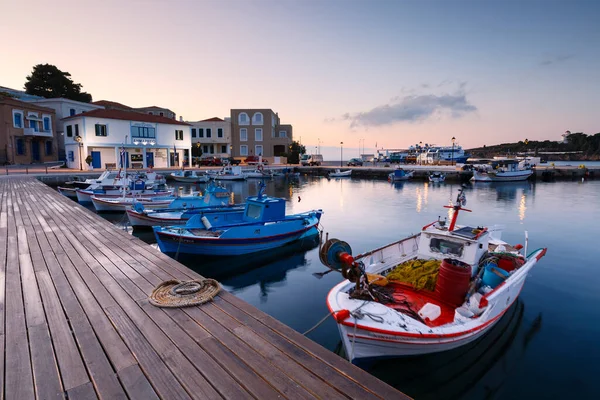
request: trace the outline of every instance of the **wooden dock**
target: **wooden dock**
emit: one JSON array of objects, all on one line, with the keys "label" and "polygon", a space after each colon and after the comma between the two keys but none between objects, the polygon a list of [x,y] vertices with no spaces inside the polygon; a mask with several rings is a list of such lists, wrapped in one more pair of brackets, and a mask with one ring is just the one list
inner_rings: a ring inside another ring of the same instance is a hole
[{"label": "wooden dock", "polygon": [[0,397],[8,399],[154,399],[223,398],[234,399],[315,398],[398,399],[406,396],[264,313],[224,291],[211,302],[201,306],[178,309],[157,308],[149,304],[148,295],[157,284],[168,279],[199,279],[199,275],[36,180],[28,177],[7,177],[0,180],[0,255],[2,262],[0,273],[0,351],[5,356],[0,366]]}]

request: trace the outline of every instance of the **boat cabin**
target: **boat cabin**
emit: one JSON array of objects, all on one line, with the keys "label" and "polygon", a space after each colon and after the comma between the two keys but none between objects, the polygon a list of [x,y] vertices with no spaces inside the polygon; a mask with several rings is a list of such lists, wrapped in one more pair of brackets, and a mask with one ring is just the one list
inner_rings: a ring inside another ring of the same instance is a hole
[{"label": "boat cabin", "polygon": [[248,197],[247,200],[243,219],[247,222],[260,222],[273,221],[285,219],[285,199],[259,195],[260,196]]},{"label": "boat cabin", "polygon": [[478,227],[476,228],[468,226],[457,227],[452,231],[449,230],[447,224],[443,221],[438,221],[433,224],[426,227],[421,232],[417,258],[422,259],[440,259],[449,258],[456,259],[471,265],[473,276],[477,274],[477,267],[480,259],[488,249],[490,235],[487,228]]}]

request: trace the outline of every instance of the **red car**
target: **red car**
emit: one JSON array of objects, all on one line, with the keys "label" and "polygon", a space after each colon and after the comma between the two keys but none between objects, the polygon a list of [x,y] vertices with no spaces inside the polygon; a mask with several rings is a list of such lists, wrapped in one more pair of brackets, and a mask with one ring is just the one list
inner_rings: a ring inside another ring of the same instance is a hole
[{"label": "red car", "polygon": [[215,157],[204,157],[206,158],[201,158],[198,163],[198,165],[203,166],[221,166],[222,162],[221,158]]},{"label": "red car", "polygon": [[[259,162],[259,157],[257,156],[248,156],[244,161],[244,163],[251,165],[254,164],[258,164]],[[263,157],[262,163],[264,164],[268,164],[268,161],[264,158]]]}]

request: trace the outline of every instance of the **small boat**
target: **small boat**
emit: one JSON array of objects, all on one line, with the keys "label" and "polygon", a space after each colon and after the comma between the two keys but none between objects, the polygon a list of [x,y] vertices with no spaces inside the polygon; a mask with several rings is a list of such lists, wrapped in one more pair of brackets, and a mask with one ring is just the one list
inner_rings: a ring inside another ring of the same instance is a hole
[{"label": "small boat", "polygon": [[429,174],[428,178],[430,183],[441,183],[445,181],[446,177],[446,176],[444,173],[440,172],[433,172]]},{"label": "small boat", "polygon": [[335,171],[329,173],[329,177],[350,177],[352,173],[352,170],[341,171],[340,169],[335,169]]},{"label": "small boat", "polygon": [[461,226],[456,224],[458,215],[467,201],[461,187],[455,203],[447,207],[453,210],[451,222],[439,219],[423,227],[420,233],[353,257],[351,248],[347,243],[333,239],[323,244],[320,253],[322,263],[343,275],[347,279],[334,287],[327,296],[327,304],[336,321],[343,344],[350,361],[435,353],[460,347],[479,339],[494,326],[517,299],[531,269],[547,253],[544,247],[527,254],[527,235],[525,246],[509,244],[501,239],[501,227]]},{"label": "small boat", "polygon": [[76,195],[77,188],[75,187],[64,187],[58,186],[57,189],[59,193],[63,195],[76,201],[77,199],[77,193]]},{"label": "small boat", "polygon": [[499,159],[490,161],[488,164],[480,165],[474,170],[472,180],[478,182],[499,182],[520,181],[527,180],[533,173],[530,164],[526,161],[521,161],[513,159]]},{"label": "small boat", "polygon": [[213,175],[215,180],[246,180],[246,175],[242,171],[241,166],[225,166],[219,171]]},{"label": "small boat", "polygon": [[306,237],[310,237],[318,232],[317,226],[323,210],[315,210],[303,213],[291,215],[285,215],[285,199],[271,197],[263,195],[265,186],[261,185],[258,195],[253,197],[248,197],[244,210],[239,213],[216,212],[209,215],[193,215],[184,226],[164,227],[154,226],[153,228],[160,250],[167,254],[239,255],[247,254],[276,248]]},{"label": "small boat", "polygon": [[169,204],[167,208],[155,209],[147,209],[143,203],[136,202],[131,209],[126,210],[131,225],[135,228],[158,226],[183,225],[193,215],[198,213],[218,210],[223,211],[230,210],[243,211],[245,205],[231,205],[231,193],[226,189],[211,182],[206,189],[204,196],[186,196],[178,197]]},{"label": "small boat", "polygon": [[154,208],[163,208],[168,206],[175,198],[171,196],[165,197],[128,197],[122,196],[118,198],[106,198],[94,196],[91,196],[91,200],[97,212],[123,212],[130,208],[135,204],[138,203],[149,209]]},{"label": "small boat", "polygon": [[144,181],[133,182],[128,186],[123,186],[119,188],[114,187],[108,188],[86,189],[77,189],[76,192],[78,202],[83,204],[92,202],[91,196],[107,198],[121,198],[125,193],[125,197],[132,197],[145,198],[165,196],[170,196],[173,191],[160,190],[152,188],[145,188]]},{"label": "small boat", "polygon": [[274,175],[273,171],[269,170],[265,170],[262,166],[259,165],[255,170],[251,171],[244,171],[244,176],[245,174],[247,178],[272,178]]},{"label": "small boat", "polygon": [[211,179],[209,175],[203,174],[197,175],[196,171],[188,170],[183,170],[171,173],[171,176],[175,181],[187,183],[206,183]]},{"label": "small boat", "polygon": [[401,181],[405,181],[411,179],[414,173],[414,171],[408,171],[408,172],[401,168],[396,168],[393,172],[388,175],[388,181],[393,182]]}]

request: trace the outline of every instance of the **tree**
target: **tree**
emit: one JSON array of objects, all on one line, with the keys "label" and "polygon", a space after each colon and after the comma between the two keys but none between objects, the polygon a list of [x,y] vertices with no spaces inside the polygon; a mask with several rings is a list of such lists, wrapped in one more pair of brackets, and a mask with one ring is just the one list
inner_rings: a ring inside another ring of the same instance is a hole
[{"label": "tree", "polygon": [[39,64],[34,66],[31,75],[27,76],[27,81],[25,84],[26,93],[41,96],[47,98],[56,98],[61,97],[69,99],[88,103],[92,101],[92,96],[88,93],[81,91],[82,85],[74,82],[70,77],[70,73],[62,71],[53,65],[47,64]]},{"label": "tree", "polygon": [[306,154],[306,150],[305,146],[295,141],[294,140],[290,146],[289,146],[287,155],[288,163],[293,164],[298,164],[300,161],[300,155]]}]

